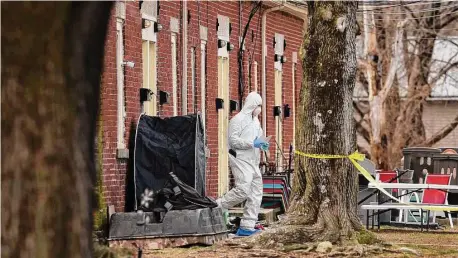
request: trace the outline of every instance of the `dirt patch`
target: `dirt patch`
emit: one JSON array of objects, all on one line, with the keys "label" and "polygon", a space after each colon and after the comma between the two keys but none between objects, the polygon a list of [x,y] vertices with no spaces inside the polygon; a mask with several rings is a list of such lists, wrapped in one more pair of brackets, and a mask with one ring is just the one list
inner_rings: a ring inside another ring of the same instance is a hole
[{"label": "dirt patch", "polygon": [[143,257],[160,258],[226,258],[239,257],[243,258],[258,257],[267,257],[271,258],[284,257],[352,257],[358,256],[365,257],[437,257],[458,257],[458,230],[450,230],[450,229],[425,232],[418,230],[394,228],[383,228],[378,232],[373,233],[387,244],[383,246],[358,245],[352,246],[336,246],[329,252],[325,254],[319,254],[315,252],[314,248],[306,244],[300,246],[288,247],[281,247],[269,249],[260,249],[253,245],[246,244],[229,240],[222,242],[210,247],[196,247],[165,249],[147,252],[143,252]]},{"label": "dirt patch", "polygon": [[394,248],[407,247],[419,251],[421,256],[430,257],[432,256],[437,257],[458,257],[458,229],[451,229],[437,230],[426,232],[420,232],[420,230],[405,229],[399,228],[385,228],[376,233],[378,237],[388,243],[392,244]]}]

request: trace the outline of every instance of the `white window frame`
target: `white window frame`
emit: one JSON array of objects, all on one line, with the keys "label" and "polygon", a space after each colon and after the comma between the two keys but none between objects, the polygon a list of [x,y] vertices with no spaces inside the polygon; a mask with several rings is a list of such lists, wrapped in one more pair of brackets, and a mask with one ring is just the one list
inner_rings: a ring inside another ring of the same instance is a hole
[{"label": "white window frame", "polygon": [[296,140],[296,134],[295,136],[296,130],[296,81],[297,61],[297,52],[293,52],[292,55],[292,77],[293,101],[292,109],[293,117],[293,147],[296,148],[296,144],[295,146]]},{"label": "white window frame", "polygon": [[229,57],[218,56],[217,60],[218,64],[218,97],[224,100],[223,108],[218,110],[218,179],[218,196],[221,196],[229,190],[229,174],[228,151],[227,147],[228,143],[228,139],[227,135],[228,131],[229,111],[229,107],[228,106],[230,93],[229,90],[229,80],[230,82],[229,73],[230,69],[229,68],[230,62]]},{"label": "white window frame", "polygon": [[196,47],[191,47],[190,51],[191,53],[190,58],[191,56],[191,91],[192,107],[193,113],[196,113],[198,108],[197,105],[197,80],[196,75],[197,77],[196,64],[197,60],[196,59],[197,55],[196,54]]},{"label": "white window frame", "polygon": [[202,120],[204,129],[205,131],[206,106],[206,102],[205,104],[206,98],[206,41],[202,40],[201,43],[201,74],[200,78],[201,90],[201,104]]},{"label": "white window frame", "polygon": [[177,81],[178,77],[177,66],[177,34],[172,32],[171,37],[171,45],[172,65],[172,87],[173,87],[172,91],[173,103],[173,115],[176,116],[178,115],[178,85]]},{"label": "white window frame", "polygon": [[143,103],[142,111],[148,115],[153,116],[158,116],[157,89],[157,34],[154,30],[154,25],[157,21],[157,2],[153,1],[146,1],[142,4],[141,15],[142,19],[144,19],[150,22],[150,26],[141,30],[142,36],[142,65],[143,69],[142,74],[143,87],[150,89],[152,95],[151,100]]},{"label": "white window frame", "polygon": [[178,59],[177,54],[177,36],[180,30],[179,26],[179,22],[178,18],[170,17],[171,44],[171,48],[172,70],[172,87],[173,109],[173,116],[177,116],[178,114],[178,70],[177,63]]},{"label": "white window frame", "polygon": [[[226,43],[229,43],[230,39],[229,30],[230,19],[228,17],[220,15],[217,15],[218,23],[219,24],[217,32],[218,39],[226,41]],[[226,46],[221,48],[218,48],[218,57],[229,57],[229,53]]]},{"label": "white window frame", "polygon": [[142,75],[143,81],[143,87],[151,90],[152,97],[150,101],[143,103],[143,111],[148,115],[152,116],[156,116],[158,111],[157,104],[157,65],[156,61],[157,49],[156,42],[148,40],[142,40],[142,55],[143,77]]},{"label": "white window frame", "polygon": [[[275,150],[276,163],[277,167],[277,171],[282,172],[283,170],[283,154],[282,156],[283,150],[283,113],[280,113],[280,115],[275,117],[275,127],[276,137],[277,146],[275,146],[276,152]],[[282,109],[283,91],[283,84],[282,80],[283,76],[283,71],[275,69],[274,72],[274,85],[275,91],[274,102],[274,106],[280,106]]]},{"label": "white window frame", "polygon": [[[229,75],[230,69],[230,63],[229,54],[226,47],[218,48],[217,56],[218,76],[218,97],[224,100],[223,108],[218,110],[218,196],[221,196],[229,190],[229,173],[227,141],[228,141],[227,134],[228,129],[229,113],[230,80]],[[230,21],[228,17],[220,15],[216,16],[219,24],[217,32],[217,39],[226,41],[227,44],[230,38],[229,31],[229,27]]]},{"label": "white window frame", "polygon": [[120,18],[116,18],[116,36],[117,34],[116,43],[116,60],[117,82],[117,149],[126,149],[125,138],[125,124],[126,110],[124,92],[125,91],[124,84],[124,64],[123,66],[124,58],[124,46],[123,33],[124,19]]},{"label": "white window frame", "polygon": [[[282,34],[275,33],[275,42],[276,42],[275,46],[274,53],[280,56],[283,56],[284,54],[284,35]],[[280,61],[276,61],[274,65],[274,68],[279,71],[282,71],[282,64]]]},{"label": "white window frame", "polygon": [[200,76],[201,104],[201,114],[202,122],[204,130],[205,132],[206,124],[206,45],[208,38],[208,31],[207,27],[204,26],[200,26],[200,37],[201,41],[200,48],[201,53],[200,58]]},{"label": "white window frame", "polygon": [[[283,172],[283,122],[283,113],[279,114],[281,115],[275,117],[275,121],[276,141],[279,146],[275,146],[280,149],[275,151],[276,162],[278,166],[277,171]],[[283,65],[279,60],[274,62],[274,86],[275,90],[274,105],[282,107],[283,101],[283,69],[282,71]],[[282,34],[275,33],[275,49],[274,53],[280,56],[284,56],[284,35]]]}]

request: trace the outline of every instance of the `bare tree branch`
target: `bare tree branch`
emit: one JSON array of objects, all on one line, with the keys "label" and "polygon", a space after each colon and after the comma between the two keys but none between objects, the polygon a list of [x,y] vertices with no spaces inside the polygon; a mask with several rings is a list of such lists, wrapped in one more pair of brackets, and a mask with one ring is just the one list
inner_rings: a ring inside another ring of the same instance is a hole
[{"label": "bare tree branch", "polygon": [[408,14],[413,18],[414,18],[414,20],[418,25],[419,21],[419,17],[415,15],[414,11],[408,6],[404,5],[400,6],[402,7],[407,10],[408,10]]},{"label": "bare tree branch", "polygon": [[368,142],[366,143],[370,143],[370,139],[369,128],[368,128],[363,125],[364,123],[369,124],[365,119],[365,114],[360,108],[357,102],[355,101],[353,101],[353,105],[354,109],[359,117],[359,119],[355,118],[354,117],[357,132]]},{"label": "bare tree branch", "polygon": [[441,77],[448,73],[451,69],[456,68],[458,67],[458,62],[455,62],[451,63],[447,66],[440,70],[434,78],[430,81],[430,85],[434,85]]},{"label": "bare tree branch", "polygon": [[[444,13],[444,19],[443,17],[442,20],[441,24],[439,25],[439,29],[445,28],[447,26],[454,21],[458,19],[458,16],[456,15],[451,15],[454,13],[458,11],[458,7],[454,7],[450,12]],[[445,19],[446,16],[447,19]]]},{"label": "bare tree branch", "polygon": [[358,64],[358,68],[361,69],[367,69],[369,67],[369,63],[365,60],[363,59],[359,59],[357,60]]},{"label": "bare tree branch", "polygon": [[397,24],[397,29],[391,59],[389,71],[386,79],[385,84],[381,92],[381,97],[382,105],[385,100],[393,84],[396,73],[399,67],[400,59],[402,56],[403,47],[402,42],[404,31],[404,27],[407,21],[408,20],[403,20]]},{"label": "bare tree branch", "polygon": [[[412,56],[421,56],[421,55],[415,52],[415,47],[418,45],[421,38],[409,38],[404,41],[406,41],[408,45],[407,49],[407,53]],[[452,44],[457,47],[458,47],[458,45],[451,36],[451,38],[441,37],[443,38],[436,39],[436,41],[444,41],[448,43]],[[434,51],[433,47],[432,49],[425,49],[424,48],[423,53],[428,54],[430,54],[434,52]],[[425,30],[425,32],[428,32],[432,30],[430,30]],[[409,48],[410,46],[410,50]]]},{"label": "bare tree branch", "polygon": [[458,46],[458,44],[453,41],[454,40],[446,39],[447,42],[452,44],[456,46],[457,48]]},{"label": "bare tree branch", "polygon": [[456,88],[458,84],[458,80],[452,76],[451,76],[447,74],[446,73],[445,77],[450,80],[451,80],[456,83],[457,83],[457,85],[453,85],[452,83],[452,86]]},{"label": "bare tree branch", "polygon": [[430,138],[425,141],[422,145],[425,146],[431,146],[444,138],[458,126],[458,114],[453,121],[449,124],[445,126],[438,132]]},{"label": "bare tree branch", "polygon": [[[407,69],[407,62],[406,58],[408,59],[408,57],[406,57],[404,45],[401,41],[398,48],[399,53],[398,62],[398,66],[396,70],[396,78],[399,86],[398,91],[398,95],[399,93],[399,89],[407,89],[408,87],[408,81],[409,73]],[[402,41],[405,37],[403,34]]]},{"label": "bare tree branch", "polygon": [[439,22],[435,22],[439,20],[440,20],[440,11],[441,3],[439,2],[432,2],[431,6],[432,8],[432,12],[426,15],[431,15],[425,21],[428,26],[428,27],[432,27],[435,31],[439,30],[441,28]]},{"label": "bare tree branch", "polygon": [[360,116],[360,121],[357,122],[359,122],[364,118],[365,112],[362,111],[359,106],[357,102],[355,101],[353,101],[353,106],[355,110],[356,110],[358,115]]},{"label": "bare tree branch", "polygon": [[362,87],[362,88],[366,94],[369,94],[368,89],[368,83],[364,74],[362,71],[358,71],[357,74],[357,82],[359,82]]},{"label": "bare tree branch", "polygon": [[357,145],[358,151],[360,153],[365,154],[365,155],[367,159],[371,159],[371,156],[369,151],[365,148],[360,145]]},{"label": "bare tree branch", "polygon": [[362,136],[365,141],[369,144],[370,144],[370,137],[369,133],[361,124],[356,122],[356,130],[359,135]]},{"label": "bare tree branch", "polygon": [[[435,62],[444,64],[448,64],[457,57],[458,57],[458,50],[456,53],[449,58],[450,59],[446,61],[438,59],[431,59],[431,64],[434,64]],[[458,48],[458,45],[457,46]]]}]

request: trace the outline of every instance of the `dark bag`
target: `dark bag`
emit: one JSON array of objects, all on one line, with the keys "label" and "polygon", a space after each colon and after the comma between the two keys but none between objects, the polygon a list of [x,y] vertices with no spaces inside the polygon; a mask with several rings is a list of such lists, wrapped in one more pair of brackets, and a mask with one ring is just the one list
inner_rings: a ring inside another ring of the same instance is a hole
[{"label": "dark bag", "polygon": [[213,208],[217,207],[217,203],[209,197],[204,197],[199,194],[196,190],[183,182],[171,171],[169,174],[169,180],[165,183],[164,187],[154,194],[152,203],[150,203],[147,205],[143,205],[139,208],[144,211],[165,212],[171,210],[192,210],[204,208]]}]

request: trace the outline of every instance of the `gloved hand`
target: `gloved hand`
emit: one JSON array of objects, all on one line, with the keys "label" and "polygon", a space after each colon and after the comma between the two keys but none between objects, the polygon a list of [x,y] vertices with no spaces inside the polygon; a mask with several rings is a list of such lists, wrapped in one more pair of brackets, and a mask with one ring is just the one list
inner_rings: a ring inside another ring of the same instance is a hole
[{"label": "gloved hand", "polygon": [[257,137],[256,137],[253,144],[255,148],[261,148],[263,144],[267,144],[266,142],[262,140]]},{"label": "gloved hand", "polygon": [[263,151],[267,151],[269,148],[270,144],[268,143],[264,143],[266,144],[261,144],[261,148]]}]

